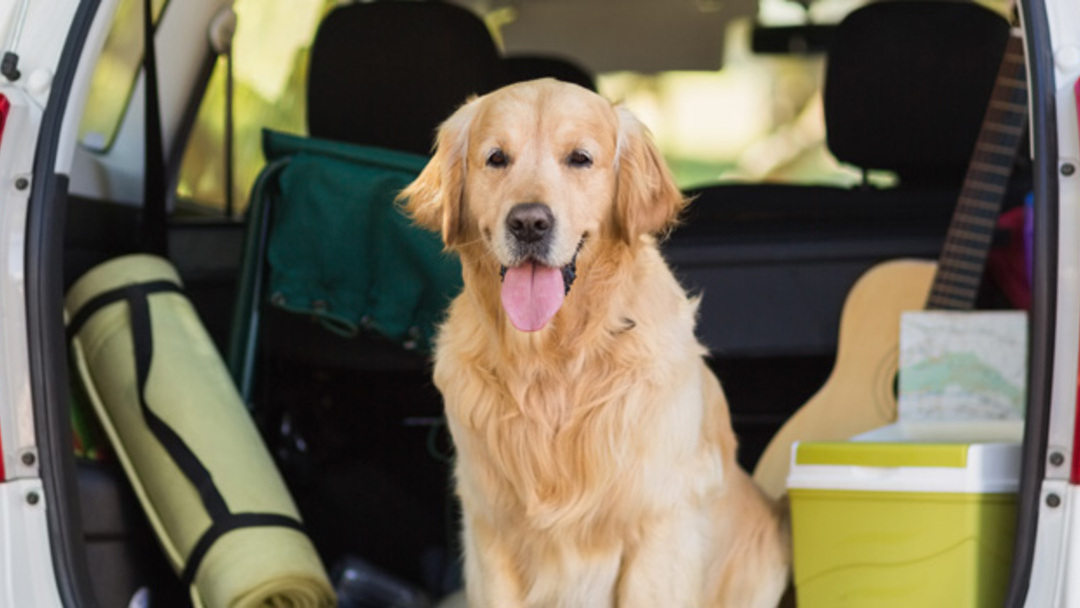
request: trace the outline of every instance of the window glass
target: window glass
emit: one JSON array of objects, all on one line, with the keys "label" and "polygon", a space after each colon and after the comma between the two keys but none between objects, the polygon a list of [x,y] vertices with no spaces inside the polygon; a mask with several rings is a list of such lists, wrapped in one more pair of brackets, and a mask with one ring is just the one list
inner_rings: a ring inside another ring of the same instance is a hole
[{"label": "window glass", "polygon": [[[827,148],[822,97],[824,54],[764,55],[751,52],[750,37],[754,23],[770,26],[837,23],[867,0],[820,0],[809,6],[792,0],[760,0],[757,18],[736,20],[728,25],[725,37],[723,68],[712,72],[668,72],[656,74],[619,73],[599,75],[598,84],[602,93],[612,99],[624,101],[651,129],[681,188],[726,181],[763,181],[845,186],[859,184],[863,178],[861,171],[838,162]],[[887,171],[870,171],[866,177],[880,187],[896,184],[896,176]],[[1010,9],[1010,0],[979,0],[981,4],[1005,15]]]},{"label": "window glass", "polygon": [[733,21],[725,36],[724,67],[715,71],[673,71],[650,74],[623,72],[598,75],[598,87],[603,95],[624,103],[649,126],[679,185],[686,188],[724,181],[776,181],[844,185],[860,182],[861,173],[841,165],[829,153],[825,145],[825,126],[820,94],[824,62],[824,54],[761,55],[750,52],[751,19]]},{"label": "window glass", "polygon": [[[679,183],[684,188],[725,180],[774,181],[843,185],[859,183],[862,173],[837,162],[827,151],[821,93],[824,55],[816,54],[780,56],[751,53],[749,40],[754,18],[732,21],[725,36],[724,68],[714,71],[644,73],[624,72],[597,74],[599,91],[612,100],[624,102],[651,128]],[[305,87],[309,49],[320,19],[336,4],[335,0],[237,0],[234,6],[238,16],[234,53],[234,169],[233,198],[235,211],[242,212],[254,180],[265,162],[261,149],[261,132],[265,127],[305,135]],[[225,113],[225,59],[219,59],[182,161],[178,193],[180,200],[222,210],[225,206],[224,159]],[[763,0],[756,21],[772,26],[801,22],[835,23],[865,0],[821,0],[811,12],[791,0]],[[501,43],[499,26],[516,18],[514,12],[503,9],[489,12],[486,19]],[[890,174],[872,172],[870,180],[883,186],[894,181]],[[1006,0],[982,0],[984,4],[1000,10]]]},{"label": "window glass", "polygon": [[[121,119],[127,107],[142,60],[144,35],[143,26],[143,0],[121,0],[118,5],[111,28],[106,38],[102,53],[91,80],[86,107],[80,126],[79,139],[84,146],[94,151],[105,151],[111,146]],[[158,20],[168,0],[153,0],[154,23]]]},{"label": "window glass", "polygon": [[[234,168],[233,198],[235,211],[240,212],[245,208],[250,189],[265,161],[261,148],[261,130],[267,128],[305,135],[305,88],[309,50],[319,21],[336,2],[332,0],[237,0],[234,5],[237,16],[237,26],[233,46],[233,124]],[[225,60],[223,56],[218,62],[203,100],[182,161],[177,195],[181,201],[217,209],[225,208],[225,89],[226,77]]]},{"label": "window glass", "polygon": [[[749,52],[750,18],[732,23],[725,37],[724,68],[712,72],[608,73],[596,75],[601,94],[627,104],[652,129],[681,186],[686,187],[730,179],[835,184],[853,184],[862,178],[856,170],[839,165],[824,146],[824,121],[821,101],[822,55],[764,56]],[[319,21],[337,2],[333,0],[235,0],[238,19],[234,48],[234,206],[237,213],[244,209],[251,186],[264,163],[260,134],[264,127],[305,135],[305,88],[308,53]],[[180,200],[215,209],[224,209],[225,61],[219,58],[182,161],[178,192]],[[756,20],[769,26],[808,22],[834,23],[866,0],[820,0],[811,12],[793,0],[761,0]],[[107,145],[106,134],[114,130],[118,111],[100,111],[113,117],[111,129],[97,126],[98,121],[87,118],[86,138]],[[515,11],[504,8],[487,12],[486,20],[501,44],[499,26],[515,20]],[[120,11],[127,11],[137,20],[139,0],[122,0]],[[135,55],[127,63],[133,67],[140,49],[139,28],[132,26]],[[984,4],[1000,10],[1008,0],[982,0]],[[118,34],[113,33],[109,44],[125,49]],[[889,183],[889,175],[871,176],[874,182]],[[129,91],[133,73],[128,71],[126,83]],[[88,107],[102,106],[92,100]],[[104,65],[99,71],[115,69]]]},{"label": "window glass", "polygon": [[[615,73],[597,75],[600,92],[614,100],[624,101],[652,129],[681,186],[688,187],[729,177],[762,178],[776,174],[780,165],[808,180],[858,180],[814,147],[823,140],[823,119],[816,95],[820,85],[821,57],[761,58],[748,53],[749,20],[732,26],[724,69],[713,72]],[[238,23],[234,49],[234,209],[242,211],[255,178],[265,162],[261,149],[260,133],[263,127],[305,134],[305,88],[308,52],[319,20],[336,3],[332,0],[237,0]],[[225,207],[224,160],[225,105],[224,96],[225,70],[219,66],[212,78],[182,163],[178,194],[180,199],[221,210]],[[498,39],[500,20],[512,20],[514,14],[496,10],[486,18]],[[783,131],[768,143],[762,141]]]}]

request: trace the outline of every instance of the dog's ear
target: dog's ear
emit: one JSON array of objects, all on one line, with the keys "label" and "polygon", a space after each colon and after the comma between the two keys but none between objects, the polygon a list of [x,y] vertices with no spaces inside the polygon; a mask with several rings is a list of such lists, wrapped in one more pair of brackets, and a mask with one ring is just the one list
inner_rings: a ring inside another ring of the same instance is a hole
[{"label": "dog's ear", "polygon": [[470,99],[439,127],[433,156],[417,178],[398,195],[398,201],[405,201],[404,210],[419,225],[435,231],[441,231],[444,243],[449,249],[461,240],[463,231],[462,218],[463,214],[468,130],[476,110],[476,97]]},{"label": "dog's ear", "polygon": [[619,120],[617,167],[617,188],[615,210],[618,235],[632,245],[642,234],[660,234],[673,226],[686,201],[674,180],[648,129],[624,107],[620,106],[616,108]]}]

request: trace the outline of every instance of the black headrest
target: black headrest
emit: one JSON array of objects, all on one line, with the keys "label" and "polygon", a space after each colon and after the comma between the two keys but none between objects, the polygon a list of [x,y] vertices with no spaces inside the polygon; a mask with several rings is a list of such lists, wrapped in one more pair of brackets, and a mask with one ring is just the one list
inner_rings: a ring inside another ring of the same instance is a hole
[{"label": "black headrest", "polygon": [[320,25],[312,48],[308,80],[308,129],[312,136],[390,148],[425,154],[430,152],[436,127],[472,94],[484,94],[503,83],[503,65],[489,32],[481,19],[464,8],[439,2],[402,1],[351,4],[334,9]]},{"label": "black headrest", "polygon": [[593,76],[585,69],[573,61],[560,57],[537,55],[512,55],[504,58],[507,79],[508,83],[518,82],[548,77],[576,84],[596,92],[596,86]]},{"label": "black headrest", "polygon": [[986,109],[1010,29],[1004,17],[972,2],[892,1],[870,4],[851,13],[838,27],[828,56],[824,95],[828,148],[838,159],[865,168],[894,170],[905,181],[949,181],[962,178]]}]

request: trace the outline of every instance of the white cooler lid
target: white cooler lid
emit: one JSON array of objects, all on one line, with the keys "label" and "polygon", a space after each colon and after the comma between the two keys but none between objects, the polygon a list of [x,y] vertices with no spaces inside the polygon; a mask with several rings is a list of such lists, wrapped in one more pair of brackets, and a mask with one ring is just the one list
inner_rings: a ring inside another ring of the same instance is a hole
[{"label": "white cooler lid", "polygon": [[1014,493],[1018,490],[1021,452],[1021,444],[1016,442],[965,443],[936,441],[930,442],[905,439],[894,429],[887,427],[849,441],[835,442],[800,442],[793,445],[788,487],[792,489],[964,493]]}]

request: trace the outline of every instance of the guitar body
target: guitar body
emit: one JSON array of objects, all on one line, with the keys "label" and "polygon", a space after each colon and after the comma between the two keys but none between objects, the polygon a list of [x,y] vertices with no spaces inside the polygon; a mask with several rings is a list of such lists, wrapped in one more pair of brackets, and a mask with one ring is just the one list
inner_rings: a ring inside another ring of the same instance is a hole
[{"label": "guitar body", "polygon": [[769,496],[777,498],[784,494],[791,457],[791,446],[796,441],[820,441],[843,440],[895,421],[897,405],[894,386],[898,365],[900,316],[903,311],[924,309],[938,267],[935,262],[918,260],[896,260],[876,265],[863,274],[851,289],[843,306],[839,330],[837,356],[833,369],[823,387],[785,423],[768,445],[754,471],[754,479]]}]

